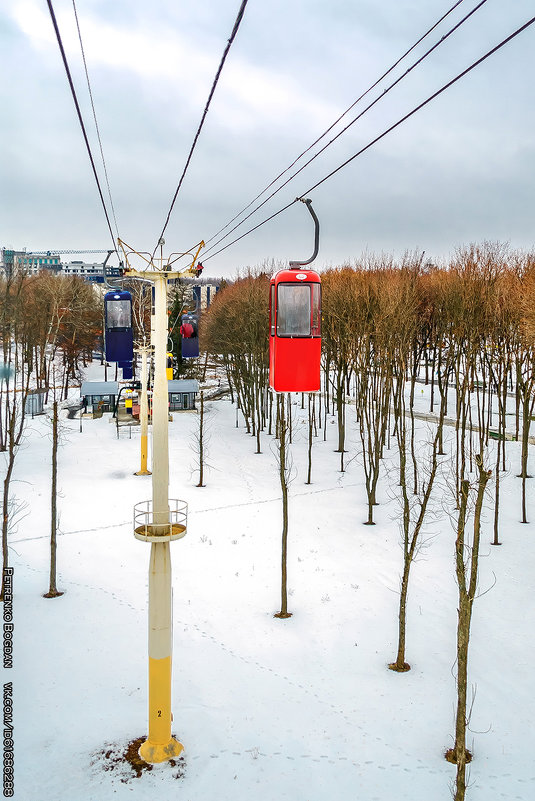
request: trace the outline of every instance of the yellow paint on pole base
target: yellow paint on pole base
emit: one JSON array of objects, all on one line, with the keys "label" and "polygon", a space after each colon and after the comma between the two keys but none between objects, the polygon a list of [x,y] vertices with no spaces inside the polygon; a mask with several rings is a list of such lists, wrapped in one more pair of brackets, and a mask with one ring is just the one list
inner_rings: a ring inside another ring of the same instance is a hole
[{"label": "yellow paint on pole base", "polygon": [[142,759],[149,763],[160,763],[179,756],[183,750],[183,745],[171,736],[171,677],[172,663],[171,656],[161,659],[156,659],[149,657],[149,734],[147,739],[140,747],[139,754]]},{"label": "yellow paint on pole base", "polygon": [[148,453],[147,439],[147,435],[141,435],[141,463],[140,470],[133,475],[151,475],[151,472],[147,469]]},{"label": "yellow paint on pole base", "polygon": [[154,744],[147,740],[141,745],[138,752],[140,757],[146,762],[152,764],[161,763],[177,757],[181,754],[184,749],[183,745],[174,738],[170,738],[169,742],[166,745]]}]

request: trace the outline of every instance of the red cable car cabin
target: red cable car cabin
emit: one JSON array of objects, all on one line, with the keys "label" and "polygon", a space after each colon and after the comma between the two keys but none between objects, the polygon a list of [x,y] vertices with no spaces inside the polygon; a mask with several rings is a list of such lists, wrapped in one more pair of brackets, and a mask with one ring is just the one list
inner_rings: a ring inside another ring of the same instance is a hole
[{"label": "red cable car cabin", "polygon": [[321,328],[321,285],[320,276],[313,270],[295,269],[281,270],[272,277],[270,287],[270,370],[269,379],[270,387],[276,392],[311,392],[320,391]]}]

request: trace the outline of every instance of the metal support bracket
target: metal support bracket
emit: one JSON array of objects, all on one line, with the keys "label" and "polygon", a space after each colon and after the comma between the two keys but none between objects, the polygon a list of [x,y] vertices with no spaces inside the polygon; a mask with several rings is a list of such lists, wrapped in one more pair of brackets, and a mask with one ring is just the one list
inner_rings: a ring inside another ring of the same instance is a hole
[{"label": "metal support bracket", "polygon": [[296,200],[305,203],[314,221],[315,227],[314,252],[312,256],[307,261],[290,261],[289,264],[290,269],[298,269],[311,263],[317,257],[319,249],[319,229],[320,231],[319,221],[312,207],[312,202],[310,199],[296,198]]}]

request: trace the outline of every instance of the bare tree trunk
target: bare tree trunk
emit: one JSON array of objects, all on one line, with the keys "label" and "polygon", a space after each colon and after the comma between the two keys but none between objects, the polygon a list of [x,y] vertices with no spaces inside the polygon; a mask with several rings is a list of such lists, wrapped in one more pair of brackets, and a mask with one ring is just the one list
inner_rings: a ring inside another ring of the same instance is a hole
[{"label": "bare tree trunk", "polygon": [[[2,520],[2,545],[3,563],[2,580],[0,592],[0,602],[4,597],[4,574],[9,565],[8,535],[10,522],[10,489],[13,471],[16,457],[24,429],[26,410],[26,402],[28,395],[30,377],[29,373],[24,374],[24,368],[18,373],[21,377],[21,387],[16,387],[17,381],[14,377],[12,391],[9,386],[9,379],[5,379],[5,386],[1,389],[6,412],[5,427],[6,454],[5,458],[6,470],[3,483]],[[15,353],[11,362],[11,352],[7,364],[16,366],[21,364],[17,353],[18,343],[14,342]]]},{"label": "bare tree trunk", "polygon": [[532,477],[528,473],[528,445],[531,416],[535,402],[535,396],[531,399],[531,390],[535,382],[529,381],[522,381],[522,433],[521,456],[521,471],[519,476],[522,480],[522,523],[528,523],[527,514],[527,501],[526,497],[527,479]]},{"label": "bare tree trunk", "polygon": [[[313,435],[315,416],[315,403],[314,396],[309,393],[308,396],[308,468],[306,484],[311,484],[311,471],[312,461],[311,457],[312,453]],[[311,404],[314,399],[314,405]]]},{"label": "bare tree trunk", "polygon": [[430,411],[432,415],[434,408],[434,397],[435,385],[436,365],[437,347],[435,342],[433,345],[432,368],[431,382],[430,403]]},{"label": "bare tree trunk", "polygon": [[234,394],[233,383],[231,379],[230,369],[227,358],[226,360],[225,358],[225,362],[224,364],[227,378],[227,382],[229,386],[231,397],[231,403],[234,404]]},{"label": "bare tree trunk", "polygon": [[337,452],[341,453],[341,472],[343,472],[343,457],[345,441],[345,394],[344,390],[345,384],[345,369],[338,365],[336,376],[336,406],[338,426],[338,445]]},{"label": "bare tree trunk", "polygon": [[289,438],[288,441],[290,445],[292,442],[292,412],[291,397],[291,393],[287,393],[287,405],[288,409],[287,414],[287,425]]},{"label": "bare tree trunk", "polygon": [[261,442],[262,412],[262,408],[260,393],[260,386],[258,380],[256,383],[256,409],[257,419],[256,432],[257,448],[256,453],[259,454],[261,453]]},{"label": "bare tree trunk", "polygon": [[9,492],[12,474],[14,466],[14,456],[9,459],[3,485],[2,521],[2,542],[3,562],[2,581],[0,595],[0,601],[3,601],[4,595],[4,578],[5,572],[9,565],[8,533],[9,529]]},{"label": "bare tree trunk", "polygon": [[381,458],[386,435],[388,421],[391,384],[390,379],[383,371],[378,360],[372,374],[368,375],[365,371],[369,371],[370,359],[366,358],[362,361],[360,386],[361,390],[357,399],[359,426],[362,448],[366,490],[368,503],[368,518],[363,525],[375,525],[373,518],[373,507],[377,505],[376,496],[376,490],[380,472]]},{"label": "bare tree trunk", "polygon": [[462,479],[460,487],[459,511],[457,525],[456,552],[456,574],[459,592],[458,624],[457,631],[457,706],[455,730],[455,743],[453,748],[446,752],[446,759],[458,765],[457,784],[457,789],[463,791],[462,782],[466,760],[466,740],[467,678],[467,664],[471,610],[466,584],[466,577],[464,560],[465,556],[465,534],[470,483],[467,479]]},{"label": "bare tree trunk", "polygon": [[[413,467],[413,491],[414,495],[418,495],[418,476],[417,463],[415,451],[415,429],[414,408],[414,404],[416,380],[418,375],[419,362],[417,346],[413,345],[413,362],[411,376],[410,396],[409,407],[411,423],[410,445],[411,449],[411,455]],[[427,375],[426,377],[426,385],[427,383]]]},{"label": "bare tree trunk", "polygon": [[471,754],[466,748],[467,706],[468,655],[472,610],[477,588],[482,505],[486,486],[491,474],[484,469],[482,455],[478,454],[475,459],[478,470],[477,493],[474,512],[473,535],[471,547],[466,546],[465,535],[468,500],[470,489],[469,481],[464,478],[461,482],[460,500],[456,544],[456,574],[459,591],[458,624],[457,633],[457,705],[455,729],[455,743],[453,748],[447,751],[445,759],[457,765],[455,801],[464,801],[466,788],[466,764],[471,761]]},{"label": "bare tree trunk", "polygon": [[285,395],[277,395],[278,407],[278,427],[279,433],[278,450],[279,475],[282,494],[282,542],[281,565],[281,610],[273,616],[284,619],[291,617],[287,605],[287,550],[288,528],[288,485],[289,471],[288,460],[289,426],[285,411]]},{"label": "bare tree trunk", "polygon": [[389,669],[398,672],[406,672],[410,670],[410,664],[405,661],[406,635],[406,620],[407,602],[409,583],[410,570],[412,563],[411,559],[405,558],[400,590],[400,598],[398,618],[398,649],[396,659],[394,663],[389,664]]},{"label": "bare tree trunk", "polygon": [[[493,529],[493,539],[491,544],[496,546],[501,545],[499,538],[499,520],[500,498],[500,463],[503,459],[503,453],[505,449],[506,417],[504,404],[507,399],[507,367],[504,361],[503,353],[500,351],[498,358],[497,373],[493,373],[491,365],[491,383],[494,377],[494,386],[498,407],[497,413],[498,417],[497,432],[497,446],[495,472],[494,520]],[[505,395],[503,395],[503,388],[505,388]]]},{"label": "bare tree trunk", "polygon": [[494,535],[492,545],[496,546],[501,545],[499,538],[499,506],[500,484],[500,480],[499,475],[500,469],[501,447],[502,443],[501,434],[501,427],[499,424],[498,431],[497,451],[496,460],[496,471],[495,494],[494,525]]},{"label": "bare tree trunk", "polygon": [[204,433],[204,391],[200,390],[200,413],[199,420],[198,441],[199,463],[199,481],[196,487],[204,487]]},{"label": "bare tree trunk", "polygon": [[405,660],[407,602],[410,572],[419,544],[419,538],[425,519],[438,467],[438,458],[441,435],[440,430],[444,417],[444,405],[442,401],[439,424],[433,441],[429,476],[426,484],[424,479],[419,487],[415,518],[411,516],[411,504],[409,500],[409,489],[407,485],[407,426],[403,388],[403,371],[400,372],[394,397],[396,406],[397,422],[397,434],[400,464],[400,483],[402,496],[403,569],[401,578],[398,620],[398,648],[396,661],[390,664],[389,668],[397,672],[407,672],[411,667]]},{"label": "bare tree trunk", "polygon": [[58,442],[58,405],[55,399],[53,405],[52,432],[52,466],[51,489],[51,528],[50,551],[50,568],[49,591],[43,596],[46,598],[55,598],[64,594],[57,590],[56,577],[57,524],[57,464]]}]

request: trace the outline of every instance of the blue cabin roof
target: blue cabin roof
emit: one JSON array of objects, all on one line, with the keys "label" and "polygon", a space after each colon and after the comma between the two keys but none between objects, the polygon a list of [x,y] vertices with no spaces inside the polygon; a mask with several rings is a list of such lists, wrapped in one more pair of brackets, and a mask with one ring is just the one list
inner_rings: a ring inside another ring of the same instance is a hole
[{"label": "blue cabin roof", "polygon": [[178,379],[174,380],[168,380],[168,392],[172,392],[195,393],[199,393],[199,384],[197,380],[191,379]]},{"label": "blue cabin roof", "polygon": [[81,387],[81,396],[98,395],[117,395],[119,390],[119,384],[115,381],[83,381]]}]

